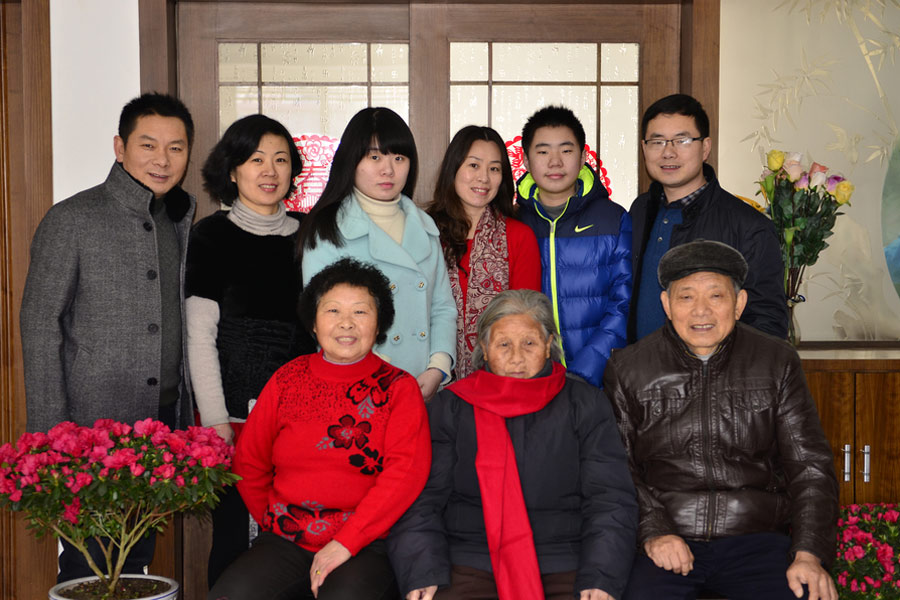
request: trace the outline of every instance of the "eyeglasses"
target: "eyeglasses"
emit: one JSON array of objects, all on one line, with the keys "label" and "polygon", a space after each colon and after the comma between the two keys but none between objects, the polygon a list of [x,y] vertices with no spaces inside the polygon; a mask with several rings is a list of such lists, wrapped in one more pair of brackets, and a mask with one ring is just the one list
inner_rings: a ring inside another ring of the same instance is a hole
[{"label": "eyeglasses", "polygon": [[644,145],[649,151],[656,152],[661,152],[670,142],[675,150],[689,148],[695,141],[699,141],[705,138],[701,137],[679,137],[672,139],[666,139],[658,138],[643,140]]}]

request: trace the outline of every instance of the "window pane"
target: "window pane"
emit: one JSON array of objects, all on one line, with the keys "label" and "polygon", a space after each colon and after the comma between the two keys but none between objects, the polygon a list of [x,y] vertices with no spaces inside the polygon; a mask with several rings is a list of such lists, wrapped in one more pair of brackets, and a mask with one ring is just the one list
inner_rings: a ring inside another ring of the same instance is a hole
[{"label": "window pane", "polygon": [[408,123],[409,101],[409,90],[408,86],[373,86],[371,92],[372,106],[383,106],[392,109]]},{"label": "window pane", "polygon": [[626,44],[601,44],[601,82],[639,82],[639,45],[632,43]]},{"label": "window pane", "polygon": [[467,125],[488,125],[488,85],[451,85],[450,92],[450,133],[451,137],[463,127]]},{"label": "window pane", "polygon": [[493,43],[493,54],[492,74],[494,81],[594,82],[597,78],[597,44],[547,43]]},{"label": "window pane", "polygon": [[259,112],[258,88],[254,86],[220,86],[219,91],[219,136],[237,119]]},{"label": "window pane", "polygon": [[262,80],[272,82],[328,82],[363,83],[367,81],[367,45],[358,43],[332,44],[261,44]]},{"label": "window pane", "polygon": [[262,109],[263,113],[283,123],[294,136],[311,133],[325,134],[332,137],[339,138],[350,119],[354,114],[368,105],[366,86],[263,86],[262,91]]},{"label": "window pane", "polygon": [[218,47],[218,62],[219,82],[257,82],[257,45],[253,43],[220,43]]},{"label": "window pane", "polygon": [[613,200],[628,209],[637,195],[638,175],[638,115],[639,107],[637,86],[603,86],[601,90],[601,125],[599,155],[608,173],[613,194]]},{"label": "window pane", "polygon": [[371,44],[371,81],[376,82],[408,82],[408,44]]},{"label": "window pane", "polygon": [[450,43],[450,81],[488,81],[488,43],[457,43]]},{"label": "window pane", "polygon": [[549,104],[561,104],[573,110],[582,123],[586,132],[586,142],[592,149],[596,149],[597,113],[597,88],[593,86],[581,86],[495,85],[493,89],[492,106],[492,126],[500,133],[504,140],[509,141],[520,135],[526,119],[539,109]]}]

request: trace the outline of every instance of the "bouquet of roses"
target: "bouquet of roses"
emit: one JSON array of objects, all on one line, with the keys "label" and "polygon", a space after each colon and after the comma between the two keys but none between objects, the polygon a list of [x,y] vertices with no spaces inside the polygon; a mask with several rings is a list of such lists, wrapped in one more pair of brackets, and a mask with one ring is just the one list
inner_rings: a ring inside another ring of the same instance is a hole
[{"label": "bouquet of roses", "polygon": [[840,598],[849,600],[900,599],[900,566],[895,548],[900,540],[900,514],[895,504],[855,504],[842,507],[838,527],[838,545],[837,558],[832,569],[837,585]]},{"label": "bouquet of roses", "polygon": [[[100,579],[110,595],[115,590],[126,558],[135,543],[151,530],[162,531],[169,517],[176,512],[203,512],[216,504],[224,487],[239,479],[229,471],[233,450],[212,429],[197,427],[172,431],[163,423],[149,419],[137,422],[133,426],[101,418],[90,428],[62,422],[46,433],[24,433],[16,443],[0,445],[0,507],[26,512],[26,519],[39,536],[52,533],[66,540],[82,552],[92,570]],[[88,554],[86,541],[95,537],[102,549],[107,564],[98,566]]]},{"label": "bouquet of roses", "polygon": [[827,167],[814,162],[806,170],[802,164],[802,155],[798,153],[786,153],[779,150],[771,150],[767,155],[767,166],[764,170],[759,181],[760,189],[768,205],[766,211],[774,223],[779,237],[785,269],[784,280],[784,289],[789,302],[793,305],[804,300],[799,294],[799,287],[806,267],[815,264],[820,254],[828,245],[825,239],[831,236],[838,212],[839,207],[848,203],[854,190],[853,184],[837,173],[829,175]]}]

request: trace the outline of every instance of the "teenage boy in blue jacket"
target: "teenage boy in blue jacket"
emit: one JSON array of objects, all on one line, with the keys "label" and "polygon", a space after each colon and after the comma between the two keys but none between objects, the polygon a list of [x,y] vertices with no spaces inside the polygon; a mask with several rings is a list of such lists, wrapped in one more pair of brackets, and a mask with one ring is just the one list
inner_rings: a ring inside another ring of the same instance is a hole
[{"label": "teenage boy in blue jacket", "polygon": [[630,217],[622,207],[610,200],[607,191],[597,175],[585,162],[585,132],[581,123],[570,109],[558,106],[548,106],[539,110],[527,120],[521,137],[527,171],[517,184],[519,217],[533,229],[539,243],[542,266],[542,290],[551,300],[568,370],[601,388],[604,369],[612,349],[625,346],[632,278],[631,252],[632,234]]}]

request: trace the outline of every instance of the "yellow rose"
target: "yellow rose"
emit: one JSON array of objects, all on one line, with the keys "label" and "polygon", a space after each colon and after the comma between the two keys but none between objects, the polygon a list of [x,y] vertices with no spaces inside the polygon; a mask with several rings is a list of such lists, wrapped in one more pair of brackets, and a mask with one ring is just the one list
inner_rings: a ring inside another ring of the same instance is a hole
[{"label": "yellow rose", "polygon": [[841,205],[849,202],[851,196],[855,189],[855,187],[849,180],[845,180],[838,183],[835,188],[834,195],[837,202]]},{"label": "yellow rose", "polygon": [[774,150],[769,151],[766,156],[768,168],[772,171],[778,171],[783,164],[785,159],[785,155],[783,151],[772,149]]}]

